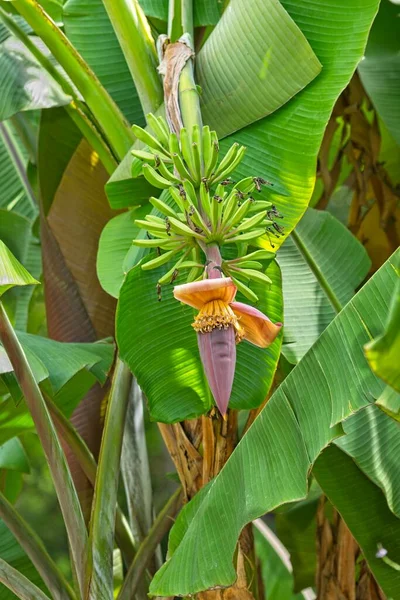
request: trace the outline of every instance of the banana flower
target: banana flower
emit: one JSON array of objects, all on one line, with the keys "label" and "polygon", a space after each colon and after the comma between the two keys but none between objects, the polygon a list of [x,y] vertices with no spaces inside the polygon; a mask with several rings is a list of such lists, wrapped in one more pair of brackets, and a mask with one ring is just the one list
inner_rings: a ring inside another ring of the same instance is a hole
[{"label": "banana flower", "polygon": [[225,416],[231,393],[235,370],[236,358],[236,344],[244,340],[262,348],[269,346],[279,334],[282,324],[278,323],[274,324],[268,317],[255,308],[246,304],[234,301],[237,288],[230,277],[219,277],[175,286],[174,295],[176,299],[200,311],[192,325],[197,334],[200,355],[208,382],[220,413]]}]

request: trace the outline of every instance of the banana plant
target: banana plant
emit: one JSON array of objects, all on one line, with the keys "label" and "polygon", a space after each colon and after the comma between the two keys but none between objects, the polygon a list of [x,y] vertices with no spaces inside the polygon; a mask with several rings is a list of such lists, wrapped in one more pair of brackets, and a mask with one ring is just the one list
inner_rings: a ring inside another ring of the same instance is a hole
[{"label": "banana plant", "polygon": [[[327,210],[309,209],[317,174],[330,172],[329,153],[343,154],[346,135],[329,144],[348,118],[356,160],[363,160],[367,141],[357,135],[362,113],[375,135],[377,114],[396,136],[396,94],[389,85],[396,67],[393,4],[383,0],[361,0],[312,2],[308,0],[0,0],[0,142],[2,185],[0,200],[0,520],[0,598],[54,598],[64,600],[104,600],[155,597],[238,598],[246,600],[308,598],[350,592],[360,598],[367,587],[377,598],[398,596],[400,491],[398,484],[398,321],[399,251],[372,276],[368,247]],[[34,471],[38,453],[47,462],[66,534],[63,563],[53,556],[24,507],[26,472]],[[359,65],[360,77],[374,104],[375,117],[361,100],[336,119],[334,107]],[[371,172],[354,162],[353,178],[376,177],[381,165],[377,159]],[[345,569],[334,571],[344,554],[351,556]],[[305,511],[308,526],[290,520]],[[385,42],[380,32],[390,20],[390,35]],[[376,75],[381,50],[385,69]],[[177,472],[165,479],[171,460]]]}]

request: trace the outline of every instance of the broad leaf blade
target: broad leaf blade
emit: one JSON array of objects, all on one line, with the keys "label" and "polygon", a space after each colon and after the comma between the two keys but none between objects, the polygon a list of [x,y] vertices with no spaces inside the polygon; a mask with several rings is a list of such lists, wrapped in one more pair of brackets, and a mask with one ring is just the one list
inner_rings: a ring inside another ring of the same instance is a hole
[{"label": "broad leaf blade", "polygon": [[372,369],[377,375],[398,392],[400,392],[400,371],[399,367],[400,345],[400,272],[397,267],[397,285],[392,300],[387,322],[384,333],[366,345],[365,352],[368,361]]},{"label": "broad leaf blade", "polygon": [[[4,120],[21,111],[66,105],[71,101],[71,97],[66,95],[61,88],[43,68],[22,42],[13,37],[10,37],[1,44],[0,53],[0,70],[1,76],[0,87],[1,91],[0,100],[0,120]],[[49,52],[39,38],[31,38],[48,57]]]},{"label": "broad leaf blade", "polygon": [[398,21],[400,12],[398,4],[389,0],[382,0],[378,14],[371,30],[364,58],[358,68],[362,82],[378,113],[399,145],[400,143],[400,43]]},{"label": "broad leaf blade", "polygon": [[67,0],[63,7],[63,17],[66,34],[73,44],[96,74],[105,88],[106,88],[128,120],[133,123],[144,124],[143,113],[137,93],[124,57],[104,6],[101,0]]},{"label": "broad leaf blade", "polygon": [[288,238],[278,252],[278,261],[282,269],[283,291],[285,302],[284,325],[285,323],[283,352],[287,360],[293,363],[298,362],[344,305],[351,299],[355,290],[366,276],[370,266],[370,261],[364,248],[352,234],[338,221],[327,212],[308,209],[296,228],[294,234]]},{"label": "broad leaf blade", "polygon": [[338,447],[352,457],[362,472],[382,490],[387,500],[390,510],[400,519],[400,471],[398,467],[400,452],[400,432],[399,425],[375,406],[373,405],[362,410],[345,421],[343,427],[346,435],[335,442]]},{"label": "broad leaf blade", "polygon": [[[375,275],[336,317],[305,356],[280,385],[232,455],[221,472],[212,482],[204,495],[194,499],[178,518],[173,530],[176,549],[174,555],[161,569],[152,582],[151,592],[159,595],[186,594],[218,585],[230,585],[235,577],[232,561],[236,541],[242,528],[246,523],[284,503],[305,497],[307,490],[307,476],[310,468],[320,453],[341,431],[336,424],[380,395],[383,385],[370,371],[362,352],[363,343],[382,325],[396,281],[391,261],[397,261],[395,255]],[[204,550],[200,555],[197,551],[199,544]],[[229,511],[225,499],[229,497]],[[392,574],[392,584],[397,574]]]},{"label": "broad leaf blade", "polygon": [[230,5],[200,52],[196,64],[198,82],[202,89],[201,100],[202,113],[204,120],[213,129],[217,129],[221,138],[262,118],[276,110],[314,79],[321,69],[321,65],[302,32],[279,2],[272,0],[231,0]]}]

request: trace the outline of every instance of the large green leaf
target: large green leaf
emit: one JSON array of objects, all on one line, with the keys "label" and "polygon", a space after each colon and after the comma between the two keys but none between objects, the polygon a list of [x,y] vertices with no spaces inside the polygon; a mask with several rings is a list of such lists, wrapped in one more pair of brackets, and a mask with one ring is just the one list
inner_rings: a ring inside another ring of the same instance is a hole
[{"label": "large green leaf", "polygon": [[[131,268],[139,261],[143,254],[138,247],[132,246],[132,241],[139,234],[140,230],[133,222],[137,219],[143,219],[152,207],[148,204],[143,207],[137,208],[116,216],[108,222],[102,232],[99,242],[99,246],[97,258],[97,274],[103,289],[116,298],[118,298],[120,288],[123,282],[126,273]],[[125,264],[125,259],[128,254],[130,250],[130,260]]]},{"label": "large green leaf", "polygon": [[104,86],[113,98],[128,120],[133,123],[144,124],[143,114],[138,96],[124,57],[104,6],[102,0],[67,0],[63,7],[63,18],[66,34],[71,41],[98,77]]},{"label": "large green leaf", "polygon": [[[0,99],[0,120],[2,121],[21,111],[65,105],[71,101],[71,97],[66,95],[58,84],[42,67],[37,60],[21,41],[11,36],[0,45],[0,88],[1,92]],[[32,40],[47,57],[49,52],[39,38],[31,37]]]},{"label": "large green leaf", "polygon": [[400,268],[397,264],[397,284],[395,292],[394,292],[386,326],[383,333],[371,342],[366,345],[365,350],[366,356],[371,367],[375,373],[398,392],[400,392],[400,370],[399,366],[400,346]]},{"label": "large green leaf", "polygon": [[151,592],[160,595],[183,594],[191,593],[217,585],[229,585],[234,581],[235,573],[231,562],[239,532],[246,523],[280,505],[304,497],[307,492],[307,473],[322,450],[341,433],[341,421],[379,396],[384,385],[370,370],[363,354],[363,345],[382,327],[396,282],[393,264],[397,259],[395,254],[345,307],[326,329],[310,350],[285,379],[242,440],[219,475],[212,482],[203,495],[194,498],[178,518],[174,528],[175,551],[172,557],[161,569],[153,580]]},{"label": "large green leaf", "polygon": [[[1,519],[0,521],[0,558],[4,560],[30,580],[33,583],[43,590],[46,589],[37,571],[25,553],[12,534]],[[2,584],[0,584],[0,600],[16,600],[18,597]]]},{"label": "large green leaf", "polygon": [[398,22],[400,11],[398,4],[388,0],[382,0],[378,14],[371,30],[364,58],[358,68],[362,82],[378,113],[399,145],[400,143],[400,40]]},{"label": "large green leaf", "polygon": [[400,519],[400,472],[399,468],[400,446],[400,429],[398,424],[391,418],[373,405],[362,410],[344,422],[343,427],[345,435],[334,443],[352,457],[364,474],[383,490],[390,509]]},{"label": "large green leaf", "polygon": [[284,303],[284,344],[282,350],[287,360],[295,364],[312,345],[341,308],[351,299],[355,290],[366,276],[370,266],[370,261],[364,248],[352,234],[343,225],[327,212],[308,209],[293,233],[285,242],[278,252],[278,259],[282,272]]},{"label": "large green leaf", "polygon": [[321,69],[321,65],[303,34],[296,24],[280,3],[273,0],[231,0],[229,8],[224,14],[202,49],[196,63],[196,71],[198,82],[201,87],[201,107],[204,120],[223,137],[256,121],[275,111],[315,78]]},{"label": "large green leaf", "polygon": [[351,531],[360,547],[369,567],[377,581],[388,598],[397,599],[400,593],[400,580],[398,572],[376,555],[380,544],[386,549],[388,558],[395,562],[400,563],[400,520],[394,516],[389,509],[385,498],[381,490],[364,474],[357,467],[351,458],[334,445],[324,451],[316,461],[313,472],[325,494],[338,511]]},{"label": "large green leaf", "polygon": [[[161,303],[157,299],[156,284],[162,273],[173,265],[144,272],[140,265],[147,261],[147,257],[128,273],[120,291],[117,313],[117,342],[121,357],[130,367],[148,400],[151,416],[155,421],[174,422],[204,414],[210,407],[210,399],[206,390],[196,337],[191,325],[195,314],[192,308],[182,305],[173,298],[172,286],[163,290]],[[237,348],[237,365],[230,403],[230,407],[247,409],[257,407],[264,400],[271,385],[279,355],[281,340],[281,335],[268,349],[261,349],[243,341]],[[260,299],[258,307],[275,322],[281,322],[282,306],[280,272],[276,264],[272,262],[267,272],[273,283],[268,293],[262,285],[254,285],[254,290]],[[238,294],[237,298],[246,301]]]},{"label": "large green leaf", "polygon": [[[314,187],[317,157],[325,128],[336,99],[347,84],[363,54],[370,27],[379,4],[378,0],[350,0],[344,5],[341,0],[323,0],[317,3],[313,0],[281,0],[283,6],[304,34],[323,67],[321,73],[303,90],[273,114],[229,137],[221,143],[221,151],[225,151],[234,140],[247,146],[247,153],[237,172],[238,178],[256,174],[274,183],[276,192],[265,191],[284,216],[285,235],[274,241],[275,246],[279,246],[297,223],[307,206]],[[107,195],[114,206],[128,206],[133,204],[132,179],[128,179],[133,156],[127,156],[107,184]],[[198,54],[200,61],[203,50]],[[218,123],[214,123],[218,132]]]}]

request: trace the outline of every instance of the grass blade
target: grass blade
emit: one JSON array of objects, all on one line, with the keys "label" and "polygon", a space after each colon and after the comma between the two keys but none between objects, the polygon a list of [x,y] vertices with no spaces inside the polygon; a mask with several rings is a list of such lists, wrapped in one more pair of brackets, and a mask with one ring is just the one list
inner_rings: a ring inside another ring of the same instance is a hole
[{"label": "grass blade", "polygon": [[0,516],[3,520],[8,528],[13,534],[27,554],[41,576],[44,582],[56,600],[77,600],[74,592],[46,550],[44,544],[27,522],[23,519],[4,495],[0,492]]},{"label": "grass blade", "polygon": [[74,486],[69,468],[43,397],[34,377],[24,352],[17,338],[2,304],[0,302],[0,340],[9,358],[31,414],[45,454],[48,462],[61,510],[63,514],[73,559],[78,577],[80,587],[83,592],[84,575],[83,569],[87,539],[87,534],[84,520],[78,497]]},{"label": "grass blade", "polygon": [[102,440],[96,479],[89,538],[89,553],[87,570],[85,598],[89,600],[108,600],[113,597],[113,559],[114,531],[121,451],[125,420],[132,380],[132,376],[128,368],[122,361],[118,359],[116,365],[108,403]]},{"label": "grass blade", "polygon": [[0,581],[13,592],[22,600],[50,600],[50,598],[40,590],[37,586],[32,583],[24,576],[6,562],[0,558]]}]

